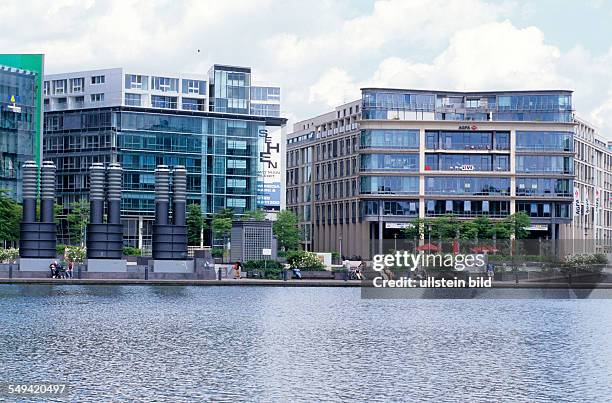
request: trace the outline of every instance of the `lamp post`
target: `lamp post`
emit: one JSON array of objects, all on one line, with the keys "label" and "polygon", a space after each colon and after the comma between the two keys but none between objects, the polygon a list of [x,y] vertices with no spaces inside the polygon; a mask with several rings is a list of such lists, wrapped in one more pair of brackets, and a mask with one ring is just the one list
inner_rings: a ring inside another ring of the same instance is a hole
[{"label": "lamp post", "polygon": [[431,244],[431,234],[432,226],[430,222],[428,225],[428,243]]},{"label": "lamp post", "polygon": [[342,251],[343,253],[342,246],[342,242],[343,240],[341,235],[339,238],[339,251],[340,259],[341,263],[343,259],[342,257],[343,255]]},{"label": "lamp post", "polygon": [[394,233],[394,251],[397,251],[397,233]]}]

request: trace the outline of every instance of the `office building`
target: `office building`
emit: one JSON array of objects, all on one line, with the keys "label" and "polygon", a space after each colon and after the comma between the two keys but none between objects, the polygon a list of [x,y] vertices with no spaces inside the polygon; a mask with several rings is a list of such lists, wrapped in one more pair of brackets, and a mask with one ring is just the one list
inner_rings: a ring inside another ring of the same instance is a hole
[{"label": "office building", "polygon": [[531,217],[530,238],[559,239],[561,227],[572,220],[574,157],[572,91],[451,92],[376,88],[363,88],[361,99],[338,107],[332,112],[296,123],[287,140],[287,206],[298,214],[304,235],[303,247],[317,251],[341,251],[344,256],[368,256],[372,253],[371,242],[391,239],[416,218],[430,218],[451,214],[463,220],[485,215],[495,220],[523,210]]},{"label": "office building", "polygon": [[594,126],[581,118],[575,116],[574,148],[575,152],[574,163],[574,195],[573,218],[572,222],[562,228],[562,238],[574,241],[571,246],[574,252],[586,251],[590,253],[597,252],[612,253],[612,152],[609,148],[608,143],[598,132]]},{"label": "office building", "polygon": [[[232,208],[237,214],[257,208],[277,210],[283,207],[279,161],[282,149],[281,132],[286,120],[280,117],[280,88],[252,85],[251,68],[220,65],[214,65],[207,75],[189,74],[155,74],[132,71],[120,68],[48,75],[44,79],[45,136],[44,143],[45,157],[54,161],[57,166],[58,200],[66,210],[74,203],[87,197],[89,167],[95,162],[119,162],[123,168],[122,219],[126,244],[146,249],[150,247],[154,204],[154,170],[157,165],[184,165],[187,170],[187,203],[198,203],[208,217],[223,208]],[[272,166],[278,170],[272,175],[267,172]]]},{"label": "office building", "polygon": [[0,189],[6,190],[8,195],[18,201],[22,201],[22,176],[21,169],[25,161],[33,160],[40,164],[42,151],[42,97],[41,93],[43,76],[44,56],[40,54],[0,54]]}]

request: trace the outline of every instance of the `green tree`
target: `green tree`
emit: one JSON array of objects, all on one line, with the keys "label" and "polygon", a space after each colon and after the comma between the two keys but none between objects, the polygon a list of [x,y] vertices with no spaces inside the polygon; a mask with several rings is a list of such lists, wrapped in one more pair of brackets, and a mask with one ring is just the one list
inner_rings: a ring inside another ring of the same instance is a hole
[{"label": "green tree", "polygon": [[266,216],[266,214],[264,210],[260,209],[255,209],[257,210],[251,210],[244,213],[241,218],[243,220],[257,220],[262,221],[260,220],[265,220]]},{"label": "green tree", "polygon": [[432,232],[432,238],[451,239],[456,238],[458,232],[460,232],[461,224],[455,216],[449,215],[444,216],[438,217],[431,220]]},{"label": "green tree", "polygon": [[422,232],[427,239],[427,233],[428,229],[427,227],[428,221],[424,219],[420,218],[416,218],[410,222],[411,226],[402,229],[401,231],[403,235],[406,239],[415,239],[415,238],[419,239]]},{"label": "green tree", "polygon": [[525,212],[519,212],[509,216],[495,224],[493,230],[498,239],[510,239],[513,235],[517,239],[527,238],[528,232],[527,228],[530,226],[530,218]]},{"label": "green tree", "polygon": [[20,228],[20,224],[22,213],[22,207],[7,195],[7,190],[0,190],[0,240],[7,242],[15,242],[19,240]]},{"label": "green tree", "polygon": [[187,208],[187,215],[186,220],[188,239],[188,245],[199,245],[201,239],[202,231],[207,227],[204,219],[200,204],[190,204]]},{"label": "green tree", "polygon": [[298,249],[300,240],[300,233],[297,216],[291,210],[283,210],[278,213],[277,219],[273,224],[273,233],[277,238],[279,246],[285,251]]},{"label": "green tree", "polygon": [[79,244],[84,247],[85,233],[89,219],[90,208],[89,204],[85,199],[71,204],[69,212],[66,217],[67,225],[68,223],[68,231],[70,242],[74,244]]},{"label": "green tree", "polygon": [[229,209],[221,209],[213,216],[211,225],[212,229],[213,236],[222,239],[225,246],[231,232],[232,224],[234,217],[233,210]]}]

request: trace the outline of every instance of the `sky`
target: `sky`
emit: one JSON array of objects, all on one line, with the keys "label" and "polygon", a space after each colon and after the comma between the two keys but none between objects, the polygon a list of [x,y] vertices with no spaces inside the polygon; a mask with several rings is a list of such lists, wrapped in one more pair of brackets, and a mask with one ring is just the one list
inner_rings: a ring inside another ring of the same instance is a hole
[{"label": "sky", "polygon": [[330,111],[334,106],[359,98],[359,88],[366,86],[450,90],[569,89],[574,91],[574,107],[578,115],[598,127],[602,136],[612,138],[612,1],[539,0],[535,1],[475,0],[197,0],[23,0],[0,2],[0,50],[4,53],[44,53],[46,73],[117,67],[154,72],[206,73],[213,63],[252,66],[254,82],[281,86],[282,114],[291,123]]}]

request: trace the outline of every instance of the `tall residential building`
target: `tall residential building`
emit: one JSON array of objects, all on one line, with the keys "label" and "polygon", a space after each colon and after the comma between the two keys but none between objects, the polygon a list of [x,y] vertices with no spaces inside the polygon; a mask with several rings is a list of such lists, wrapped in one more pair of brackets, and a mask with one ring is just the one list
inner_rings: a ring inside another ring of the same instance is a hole
[{"label": "tall residential building", "polygon": [[[608,147],[608,143],[598,132],[594,126],[582,119],[575,117],[574,148],[575,152],[574,165],[575,176],[574,183],[574,204],[573,219],[571,223],[563,228],[563,239],[576,240],[573,245],[575,251],[581,251],[585,249],[589,252],[599,252],[612,253],[612,151]],[[585,241],[586,248],[580,241]]]},{"label": "tall residential building", "polygon": [[40,164],[42,151],[42,97],[41,93],[44,61],[44,56],[40,54],[0,54],[0,189],[8,191],[8,195],[19,201],[22,201],[21,168],[25,161],[33,160]]},{"label": "tall residential building", "polygon": [[303,231],[305,248],[320,251],[336,250],[347,256],[370,256],[383,239],[391,239],[417,217],[428,218],[451,214],[461,219],[485,216],[498,220],[521,210],[531,216],[530,238],[555,239],[560,238],[560,226],[570,223],[572,216],[574,157],[572,91],[531,91],[457,92],[378,88],[363,88],[361,99],[338,107],[332,112],[296,123],[287,140],[287,206],[298,214]]},{"label": "tall residential building", "polygon": [[252,85],[251,68],[220,65],[214,65],[208,75],[188,74],[157,74],[132,71],[120,68],[47,75],[44,82],[45,133],[44,146],[45,156],[57,164],[58,201],[67,209],[75,202],[87,197],[89,167],[95,162],[120,162],[124,168],[122,207],[125,244],[145,248],[150,247],[154,206],[154,170],[156,165],[184,165],[188,172],[188,202],[200,204],[204,213],[209,217],[221,208],[232,208],[238,214],[258,208],[278,211],[284,204],[280,163],[283,147],[281,136],[286,120],[280,117],[280,88]]}]

